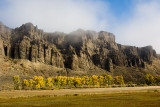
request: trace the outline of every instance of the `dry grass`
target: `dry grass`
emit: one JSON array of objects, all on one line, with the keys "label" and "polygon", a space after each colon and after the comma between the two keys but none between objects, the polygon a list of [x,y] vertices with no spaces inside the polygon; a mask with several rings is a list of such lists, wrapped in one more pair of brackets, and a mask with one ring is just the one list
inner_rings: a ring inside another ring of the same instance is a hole
[{"label": "dry grass", "polygon": [[154,90],[160,91],[160,86],[149,86],[147,87],[129,87],[113,88],[88,88],[84,89],[86,88],[78,89],[79,88],[73,89],[64,89],[48,90],[15,90],[9,91],[3,90],[5,91],[0,91],[0,98],[11,98],[26,97],[43,96],[56,96],[73,95],[77,94],[80,95],[87,95],[98,94],[102,94],[119,93],[124,93],[137,92],[141,92],[156,91]]},{"label": "dry grass", "polygon": [[32,90],[26,91],[20,91],[22,90],[16,91],[1,91],[0,94],[0,106],[5,106],[22,107],[27,106],[25,107],[32,106],[44,106],[65,107],[114,107],[128,107],[126,106],[133,107],[144,107],[148,106],[149,107],[159,107],[160,105],[160,87],[130,87],[132,88],[126,87],[128,88],[103,88],[83,89],[71,89],[51,90],[38,90],[30,91]]}]

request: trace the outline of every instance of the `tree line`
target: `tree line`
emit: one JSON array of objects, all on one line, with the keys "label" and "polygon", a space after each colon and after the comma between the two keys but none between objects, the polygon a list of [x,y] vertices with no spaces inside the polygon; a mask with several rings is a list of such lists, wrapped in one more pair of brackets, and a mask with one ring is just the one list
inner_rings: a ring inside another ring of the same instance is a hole
[{"label": "tree line", "polygon": [[113,79],[111,75],[104,74],[101,76],[92,75],[91,77],[86,76],[80,77],[70,77],[62,76],[50,77],[44,80],[45,79],[41,76],[35,76],[31,79],[27,80],[28,79],[23,79],[21,82],[20,79],[19,75],[17,75],[13,76],[14,88],[14,89],[18,90],[21,86],[21,89],[45,89],[62,88],[84,88],[101,87],[107,87],[114,84],[115,85],[121,85],[119,86],[125,85],[124,82],[123,76],[115,76]]},{"label": "tree line", "polygon": [[[63,76],[49,77],[45,79],[41,76],[35,76],[31,79],[27,80],[28,79],[23,79],[21,82],[20,79],[19,75],[17,75],[13,76],[14,88],[15,89],[17,90],[22,89],[46,89],[63,88],[98,88],[109,87],[124,86],[133,87],[136,85],[131,82],[130,82],[126,84],[124,82],[123,76],[115,76],[113,79],[112,76],[107,74],[104,74],[101,76],[92,75],[91,77],[86,76],[80,77],[71,77]],[[145,81],[147,85],[160,85],[160,75],[145,74]]]},{"label": "tree line", "polygon": [[160,75],[158,75],[146,74],[145,76],[145,80],[147,85],[160,85]]}]

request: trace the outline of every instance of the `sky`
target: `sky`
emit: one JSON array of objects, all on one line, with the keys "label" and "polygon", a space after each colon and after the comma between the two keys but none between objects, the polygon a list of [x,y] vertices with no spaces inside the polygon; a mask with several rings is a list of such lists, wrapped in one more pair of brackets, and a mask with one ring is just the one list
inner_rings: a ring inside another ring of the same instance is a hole
[{"label": "sky", "polygon": [[67,33],[71,32],[80,28],[86,30],[105,31],[113,33],[116,37],[116,42],[125,45],[131,45],[141,47],[150,45],[160,54],[160,0],[0,0],[0,21],[6,25],[12,28],[18,27],[25,23],[30,22],[38,26],[38,28],[42,29],[46,32],[52,32],[59,31]]}]

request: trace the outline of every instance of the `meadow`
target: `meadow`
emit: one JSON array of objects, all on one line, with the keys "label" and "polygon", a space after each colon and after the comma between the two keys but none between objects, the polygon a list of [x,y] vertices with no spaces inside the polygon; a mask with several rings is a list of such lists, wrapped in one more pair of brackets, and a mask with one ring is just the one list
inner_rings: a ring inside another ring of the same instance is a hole
[{"label": "meadow", "polygon": [[111,88],[97,88],[77,89],[68,89],[48,90],[22,90],[4,91],[0,91],[0,106],[3,107],[10,106],[14,107],[35,106],[42,106],[63,107],[112,107],[128,107],[126,106],[133,107],[147,107],[145,106],[152,107],[159,107],[160,105],[160,87],[158,86],[153,86],[149,87],[131,87]]}]

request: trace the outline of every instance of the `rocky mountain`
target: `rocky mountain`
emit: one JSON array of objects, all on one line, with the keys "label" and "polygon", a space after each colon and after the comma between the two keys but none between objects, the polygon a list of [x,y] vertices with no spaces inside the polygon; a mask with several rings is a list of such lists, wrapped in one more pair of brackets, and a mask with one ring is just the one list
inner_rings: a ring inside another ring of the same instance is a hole
[{"label": "rocky mountain", "polygon": [[112,73],[116,67],[119,66],[125,67],[146,68],[146,65],[152,65],[153,59],[158,59],[159,55],[157,55],[155,50],[150,46],[143,47],[127,46],[122,45],[115,42],[115,36],[111,33],[103,31],[98,32],[92,31],[85,31],[81,29],[67,34],[61,32],[47,33],[42,30],[38,29],[39,28],[31,23],[27,23],[17,28],[13,29],[7,27],[0,22],[0,55],[15,59],[26,59],[32,62],[38,62],[46,64],[55,66],[61,68],[68,68],[74,70],[86,70],[84,71],[91,70],[98,68],[103,69]]}]

